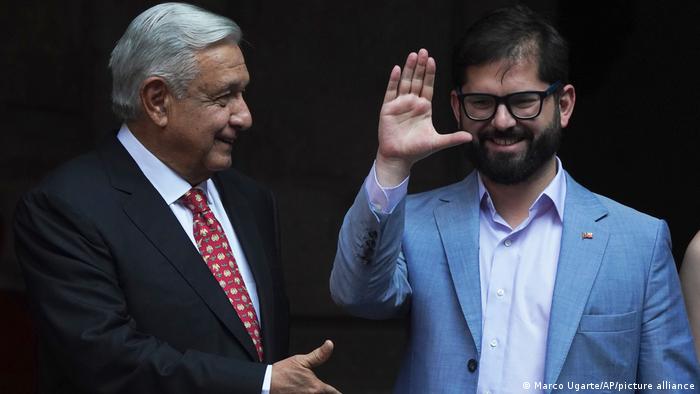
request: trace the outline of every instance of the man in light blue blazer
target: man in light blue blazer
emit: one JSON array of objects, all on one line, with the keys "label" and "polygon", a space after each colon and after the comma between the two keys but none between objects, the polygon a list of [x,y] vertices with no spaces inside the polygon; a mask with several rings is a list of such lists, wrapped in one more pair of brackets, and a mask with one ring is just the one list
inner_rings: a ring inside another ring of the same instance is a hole
[{"label": "man in light blue blazer", "polygon": [[[333,300],[354,315],[380,320],[409,314],[410,336],[395,391],[399,393],[477,393],[626,392],[686,392],[698,389],[700,373],[672,255],[668,226],[663,222],[591,192],[574,181],[556,156],[562,129],[567,126],[575,106],[575,88],[568,82],[568,51],[566,42],[552,26],[527,8],[519,6],[497,10],[478,21],[467,32],[454,57],[455,88],[451,93],[451,106],[462,131],[439,135],[432,126],[431,107],[436,65],[425,49],[409,55],[403,68],[392,69],[379,120],[379,145],[375,163],[343,223],[330,282]],[[476,170],[463,181],[432,191],[405,197],[411,165],[435,151],[462,143]]]}]

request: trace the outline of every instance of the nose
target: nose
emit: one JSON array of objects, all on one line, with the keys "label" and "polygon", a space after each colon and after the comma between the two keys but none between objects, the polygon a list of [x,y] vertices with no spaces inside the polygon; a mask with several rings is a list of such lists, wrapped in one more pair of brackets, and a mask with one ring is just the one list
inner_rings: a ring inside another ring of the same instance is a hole
[{"label": "nose", "polygon": [[502,102],[497,107],[496,113],[495,114],[491,121],[493,127],[499,130],[505,130],[515,126],[516,125],[516,121]]},{"label": "nose", "polygon": [[242,96],[236,101],[236,105],[232,106],[231,114],[229,118],[229,123],[232,127],[243,130],[250,128],[252,125],[252,116],[246,102],[245,101]]}]

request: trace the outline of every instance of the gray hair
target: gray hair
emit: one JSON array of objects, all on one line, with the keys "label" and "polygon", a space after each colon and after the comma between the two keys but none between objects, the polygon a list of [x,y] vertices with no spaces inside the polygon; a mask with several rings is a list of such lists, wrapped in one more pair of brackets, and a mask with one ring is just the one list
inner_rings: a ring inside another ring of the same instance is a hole
[{"label": "gray hair", "polygon": [[109,63],[113,78],[112,103],[114,113],[124,121],[137,119],[141,114],[140,91],[141,85],[146,78],[153,76],[162,77],[177,98],[183,98],[189,84],[199,73],[196,57],[197,52],[222,40],[229,40],[236,44],[240,41],[242,33],[237,24],[228,18],[209,12],[193,5],[182,3],[163,3],[150,8],[139,15],[131,22],[124,34],[113,49]]}]

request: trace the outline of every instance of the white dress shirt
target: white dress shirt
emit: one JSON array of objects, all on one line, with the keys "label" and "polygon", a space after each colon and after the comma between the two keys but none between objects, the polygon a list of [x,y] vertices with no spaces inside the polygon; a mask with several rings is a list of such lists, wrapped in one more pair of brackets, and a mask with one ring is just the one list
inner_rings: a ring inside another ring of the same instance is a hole
[{"label": "white dress shirt", "polygon": [[[193,187],[179,175],[150,152],[133,134],[126,125],[122,125],[117,135],[118,139],[128,152],[149,181],[159,193],[178,220],[197,251],[197,246],[193,232],[193,213],[178,200]],[[263,324],[261,318],[257,288],[250,267],[231,223],[222,204],[220,196],[213,180],[209,179],[196,186],[204,192],[207,197],[207,203],[224,230],[235,259],[258,318],[261,329]],[[263,384],[262,394],[268,394],[271,381],[271,365],[268,365]],[[204,259],[201,264],[205,264]],[[232,308],[232,313],[236,312]]]},{"label": "white dress shirt", "polygon": [[[482,339],[477,394],[506,394],[523,392],[523,384],[527,382],[532,385],[528,393],[538,393],[543,391],[534,389],[535,383],[544,381],[544,368],[550,312],[559,254],[566,187],[566,182],[561,163],[557,157],[557,172],[554,178],[530,207],[528,218],[516,228],[511,228],[495,209],[490,196],[479,175],[480,216],[479,253],[482,317]],[[394,188],[384,188],[378,183],[374,165],[365,183],[372,211],[390,214],[406,194],[408,178]]]}]

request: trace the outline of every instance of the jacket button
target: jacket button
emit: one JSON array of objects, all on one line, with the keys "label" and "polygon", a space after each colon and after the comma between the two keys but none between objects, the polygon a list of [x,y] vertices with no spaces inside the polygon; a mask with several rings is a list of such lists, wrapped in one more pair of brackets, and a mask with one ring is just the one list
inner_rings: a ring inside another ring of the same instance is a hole
[{"label": "jacket button", "polygon": [[468,370],[472,373],[476,371],[478,364],[476,360],[474,359],[470,359],[467,364]]}]

